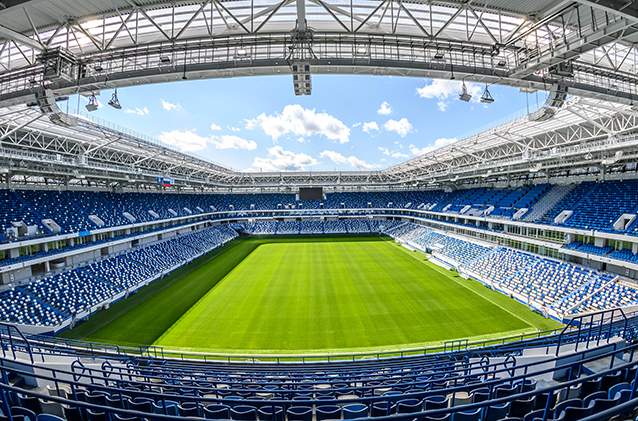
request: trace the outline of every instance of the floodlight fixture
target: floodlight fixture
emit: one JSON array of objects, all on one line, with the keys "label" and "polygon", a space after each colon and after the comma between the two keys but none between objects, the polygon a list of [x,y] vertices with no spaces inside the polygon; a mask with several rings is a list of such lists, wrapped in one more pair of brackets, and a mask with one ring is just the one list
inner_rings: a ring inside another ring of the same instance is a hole
[{"label": "floodlight fixture", "polygon": [[111,98],[108,103],[110,106],[118,110],[122,108],[117,95],[117,88],[113,93]]},{"label": "floodlight fixture", "polygon": [[96,96],[93,94],[92,93],[90,97],[89,95],[89,101],[87,105],[85,107],[87,111],[92,112],[97,110],[98,108],[98,102]]},{"label": "floodlight fixture", "polygon": [[487,83],[480,99],[480,101],[481,103],[490,104],[494,102],[495,101],[489,90]]},{"label": "floodlight fixture", "polygon": [[472,96],[469,92],[466,85],[464,81],[463,81],[462,85],[462,89],[460,94],[459,97],[460,100],[465,102],[469,102],[471,100]]}]

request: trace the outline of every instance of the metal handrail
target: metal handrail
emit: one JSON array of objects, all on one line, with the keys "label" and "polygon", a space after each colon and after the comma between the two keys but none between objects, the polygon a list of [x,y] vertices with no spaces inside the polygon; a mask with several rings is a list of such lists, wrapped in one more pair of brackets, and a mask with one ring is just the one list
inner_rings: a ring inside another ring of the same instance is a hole
[{"label": "metal handrail", "polygon": [[[610,368],[593,374],[532,391],[517,393],[506,397],[490,399],[486,401],[441,409],[379,417],[374,420],[386,421],[412,419],[416,416],[435,415],[442,415],[455,412],[481,409],[497,404],[544,394],[552,395],[557,391],[567,389],[590,380],[597,379],[609,374],[634,368],[638,365],[638,361],[633,361],[634,351],[638,345],[634,344],[623,348],[615,346],[613,350],[607,353],[575,361],[565,366],[551,367],[533,373],[534,376],[550,373],[559,370],[569,370],[569,379],[574,375],[581,376],[583,365],[591,361],[611,357]],[[493,386],[497,383],[505,381],[513,385],[518,381],[523,381],[533,374],[525,373],[524,374],[506,379],[495,379],[480,385],[465,385],[450,387],[444,390],[434,390],[422,392],[412,392],[393,396],[355,397],[344,399],[326,399],[286,400],[276,399],[267,401],[254,399],[242,399],[242,404],[283,406],[298,405],[321,405],[357,403],[370,403],[376,400],[393,401],[419,396],[439,395],[443,393],[454,398],[457,392],[467,391],[471,388]],[[71,389],[75,399],[65,399],[15,387],[4,381],[0,386],[1,392],[12,391],[50,401],[69,404],[80,407],[96,408],[111,413],[127,413],[146,414],[117,408],[96,405],[76,400],[76,389]],[[166,407],[166,401],[196,401],[202,404],[223,402],[223,399],[208,397],[196,398],[192,396],[176,395],[164,393],[141,391],[134,391],[137,396],[154,398]],[[102,389],[123,394],[132,393],[129,390],[105,386],[101,384],[74,383],[83,387],[89,386],[97,391]],[[619,352],[630,351],[632,361],[618,365],[614,364]],[[32,372],[22,370],[18,367],[2,367],[3,378],[6,378],[6,370],[15,373],[20,373],[34,377]],[[53,381],[57,383],[72,383],[70,380],[63,380],[58,377],[49,377],[37,372],[36,377]],[[543,419],[547,416],[551,399],[547,402]],[[632,388],[632,395],[638,383],[635,378]],[[490,390],[490,398],[494,391],[493,387]]]},{"label": "metal handrail", "polygon": [[[14,359],[16,358],[16,344],[12,332],[15,332],[20,340],[21,340],[25,349],[29,356],[31,362],[33,365],[34,361],[33,354],[30,343],[25,336],[17,327],[13,325],[8,323],[0,322],[0,344],[4,344],[5,336],[9,341],[9,349]],[[3,355],[5,357],[8,351],[5,346],[1,346]]]}]

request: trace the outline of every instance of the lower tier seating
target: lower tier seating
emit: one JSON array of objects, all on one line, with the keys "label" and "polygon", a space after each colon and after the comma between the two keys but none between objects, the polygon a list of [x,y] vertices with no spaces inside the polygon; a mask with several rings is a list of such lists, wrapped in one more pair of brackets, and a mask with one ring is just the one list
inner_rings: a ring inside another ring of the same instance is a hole
[{"label": "lower tier seating", "polygon": [[236,231],[224,226],[219,226],[181,235],[147,246],[143,246],[129,250],[119,255],[105,259],[68,271],[56,274],[0,293],[0,319],[21,324],[55,325],[93,307],[111,299],[200,255],[221,245],[237,236]]},{"label": "lower tier seating", "polygon": [[567,314],[621,307],[638,304],[638,288],[625,284],[617,283],[615,275],[599,272],[579,266],[504,247],[488,247],[438,232],[426,227],[410,223],[387,232],[392,236],[413,244],[433,253],[435,257],[448,262],[502,289],[518,294],[520,299],[534,303],[536,307],[550,309],[559,314]]}]

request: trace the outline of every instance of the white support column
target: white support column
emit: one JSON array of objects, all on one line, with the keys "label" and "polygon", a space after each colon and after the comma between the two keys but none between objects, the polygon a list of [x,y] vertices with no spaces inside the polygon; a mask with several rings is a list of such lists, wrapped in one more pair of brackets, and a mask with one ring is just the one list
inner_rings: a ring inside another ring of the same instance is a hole
[{"label": "white support column", "polygon": [[305,0],[296,0],[297,12],[297,20],[296,24],[297,28],[296,29],[301,32],[305,32],[307,28],[306,15]]}]

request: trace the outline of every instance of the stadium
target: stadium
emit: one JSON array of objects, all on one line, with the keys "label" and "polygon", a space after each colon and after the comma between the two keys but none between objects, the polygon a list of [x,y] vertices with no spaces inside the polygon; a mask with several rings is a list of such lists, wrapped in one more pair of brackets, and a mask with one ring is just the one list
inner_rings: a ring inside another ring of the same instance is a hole
[{"label": "stadium", "polygon": [[[248,421],[403,420],[497,421],[638,419],[638,2],[607,0],[1,0],[0,9],[0,420],[81,421],[208,419]],[[355,116],[347,125],[324,111],[323,97],[354,114],[381,91],[404,95],[391,105],[414,109],[402,82],[437,79],[447,91],[416,90],[439,108],[418,131],[384,101],[371,122]],[[208,123],[211,136],[173,130],[157,137],[153,125],[196,124],[184,107],[244,120],[241,128]],[[286,105],[280,114],[246,114],[265,102],[280,103],[273,91],[283,81],[299,105]],[[495,110],[513,107],[503,92],[528,100],[524,113],[494,123]],[[161,96],[177,85],[192,92],[192,104],[171,103]],[[225,159],[235,149],[254,157],[253,166],[235,170]],[[443,137],[423,147],[381,137],[390,133],[402,141],[436,133]],[[264,144],[239,136],[248,129],[272,142],[266,158],[255,155]],[[164,114],[152,121],[146,101],[160,101]],[[374,166],[351,151],[362,154],[383,153]],[[223,89],[239,79],[243,87],[231,97]],[[323,140],[341,151],[314,149]],[[214,112],[201,98],[207,95],[216,99]],[[334,171],[310,154],[340,166]],[[458,126],[471,127],[470,135],[460,136]],[[348,144],[354,133],[366,142]],[[459,114],[443,117],[450,106]]]}]

